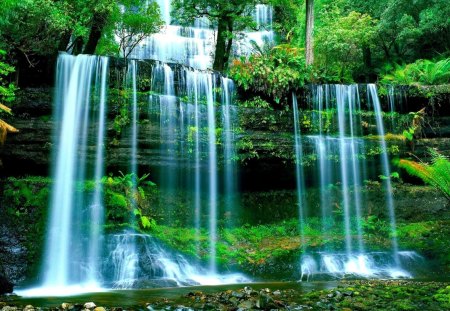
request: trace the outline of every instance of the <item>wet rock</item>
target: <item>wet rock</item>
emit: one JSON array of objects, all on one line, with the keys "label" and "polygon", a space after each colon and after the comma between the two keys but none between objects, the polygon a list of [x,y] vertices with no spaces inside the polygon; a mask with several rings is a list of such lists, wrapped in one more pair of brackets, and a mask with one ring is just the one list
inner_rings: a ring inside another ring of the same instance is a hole
[{"label": "wet rock", "polygon": [[6,306],[2,308],[1,311],[16,311],[19,309],[16,307]]},{"label": "wet rock", "polygon": [[123,308],[121,307],[115,307],[111,308],[111,311],[123,311]]},{"label": "wet rock", "polygon": [[96,307],[95,306],[94,311],[105,311],[107,310],[103,307]]},{"label": "wet rock", "polygon": [[62,303],[61,306],[62,309],[65,310],[69,310],[74,308],[74,306],[72,304],[68,303]]},{"label": "wet rock", "polygon": [[69,303],[69,309],[67,310],[80,311],[84,308],[83,304],[77,303],[79,304],[75,304],[72,306],[71,307]]},{"label": "wet rock", "polygon": [[22,310],[25,311],[35,311],[35,309],[32,305],[28,305]]},{"label": "wet rock", "polygon": [[238,305],[239,308],[243,310],[247,310],[251,309],[256,306],[256,305],[255,301],[250,300],[246,300],[242,302]]},{"label": "wet rock", "polygon": [[253,291],[253,289],[251,287],[247,286],[245,287],[244,288],[244,293],[248,295],[250,295]]},{"label": "wet rock", "polygon": [[342,293],[344,296],[353,296],[354,292],[353,294],[353,291],[346,291]]},{"label": "wet rock", "polygon": [[94,302],[87,302],[84,304],[84,308],[87,309],[92,309],[96,308],[96,306]]},{"label": "wet rock", "polygon": [[0,310],[8,304],[5,302],[0,302]]},{"label": "wet rock", "polygon": [[281,291],[279,290],[275,290],[273,293],[273,295],[277,296],[281,295]]},{"label": "wet rock", "polygon": [[231,296],[237,298],[237,299],[241,299],[244,298],[244,293],[233,291],[231,294]]}]

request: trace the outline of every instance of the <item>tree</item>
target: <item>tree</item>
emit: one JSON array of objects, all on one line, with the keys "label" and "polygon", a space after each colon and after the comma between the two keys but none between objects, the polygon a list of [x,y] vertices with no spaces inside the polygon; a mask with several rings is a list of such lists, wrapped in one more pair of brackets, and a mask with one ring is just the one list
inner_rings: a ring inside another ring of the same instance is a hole
[{"label": "tree", "polygon": [[217,27],[217,33],[214,57],[213,66],[213,70],[223,71],[227,68],[232,49],[233,37],[234,32],[249,26],[252,24],[251,13],[256,3],[256,0],[231,0],[227,1],[219,0],[174,0],[173,5],[177,20],[184,24],[192,23],[195,18],[206,17]]},{"label": "tree", "polygon": [[314,61],[314,43],[313,39],[314,25],[314,0],[306,0],[306,19],[305,36],[305,40],[306,64],[308,65],[312,65]]},{"label": "tree", "polygon": [[127,0],[122,2],[123,7],[120,10],[116,11],[113,17],[115,29],[115,34],[119,41],[119,51],[124,58],[126,59],[137,45],[146,37],[161,30],[163,23],[160,17],[160,12],[158,4],[154,2],[147,4],[145,2],[138,0]]},{"label": "tree", "polygon": [[[11,115],[11,109],[4,105],[3,102],[11,102],[15,97],[15,92],[16,88],[13,84],[8,82],[5,78],[14,71],[13,67],[3,62],[2,60],[6,52],[0,49],[0,111],[5,112]],[[14,133],[18,132],[18,130],[0,118],[0,143],[3,144],[5,140],[8,133]]]}]

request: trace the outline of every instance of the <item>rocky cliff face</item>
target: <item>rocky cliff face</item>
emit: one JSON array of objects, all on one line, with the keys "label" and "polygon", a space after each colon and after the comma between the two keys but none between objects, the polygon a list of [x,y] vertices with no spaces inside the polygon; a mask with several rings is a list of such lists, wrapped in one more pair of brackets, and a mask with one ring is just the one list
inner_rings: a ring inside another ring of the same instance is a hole
[{"label": "rocky cliff face", "polygon": [[[292,114],[288,111],[272,110],[252,108],[239,108],[239,126],[236,132],[238,149],[241,166],[241,185],[243,189],[256,190],[293,188],[295,179],[293,167],[294,155],[294,144]],[[17,134],[9,135],[2,151],[3,174],[7,176],[36,175],[48,175],[51,169],[52,155],[52,147],[54,142],[55,128],[59,125],[52,119],[53,89],[41,89],[27,89],[20,91],[17,101],[13,106],[15,116],[10,122],[21,131]],[[141,108],[138,143],[138,160],[140,173],[151,172],[153,178],[158,180],[160,169],[169,165],[171,160],[166,153],[161,152],[161,142],[158,122],[154,122]],[[109,105],[113,105],[109,111],[108,133],[106,158],[107,172],[128,171],[129,161],[131,138],[129,126],[124,127],[119,138],[114,129],[115,104],[112,98]],[[436,114],[428,119],[428,123],[423,129],[423,139],[416,140],[414,153],[420,157],[426,155],[426,147],[435,147],[446,154],[450,154],[450,116]],[[409,152],[410,148],[404,141],[387,141],[398,146],[400,154]],[[305,141],[305,149],[308,153],[308,143]],[[308,111],[305,111],[305,118],[309,118]],[[87,161],[94,161],[93,156]]]}]

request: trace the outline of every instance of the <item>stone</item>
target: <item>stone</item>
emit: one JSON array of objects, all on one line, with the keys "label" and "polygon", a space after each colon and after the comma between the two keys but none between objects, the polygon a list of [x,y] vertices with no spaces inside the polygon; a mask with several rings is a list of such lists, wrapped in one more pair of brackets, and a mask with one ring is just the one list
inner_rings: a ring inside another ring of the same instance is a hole
[{"label": "stone", "polygon": [[253,289],[251,287],[247,286],[245,286],[244,289],[245,294],[250,295],[252,293]]},{"label": "stone", "polygon": [[18,310],[17,307],[16,307],[7,306],[3,307],[1,311],[16,311]]},{"label": "stone", "polygon": [[95,306],[94,311],[105,311],[107,310],[103,307],[96,307]]},{"label": "stone", "polygon": [[96,306],[94,302],[87,302],[84,304],[84,308],[87,309],[92,309],[96,308]]},{"label": "stone", "polygon": [[273,293],[273,295],[277,296],[281,295],[281,291],[279,290],[275,290]]},{"label": "stone", "polygon": [[353,291],[347,291],[343,292],[343,295],[346,296],[353,296]]},{"label": "stone", "polygon": [[240,299],[244,298],[244,294],[240,292],[233,291],[231,294],[232,297],[234,297],[238,299]]},{"label": "stone", "polygon": [[241,309],[246,310],[252,309],[255,305],[256,305],[254,301],[250,300],[246,300],[246,301],[241,302],[238,307]]},{"label": "stone", "polygon": [[68,310],[73,308],[74,306],[72,304],[64,302],[64,303],[61,304],[61,308],[64,310]]},{"label": "stone", "polygon": [[35,309],[32,305],[28,305],[22,310],[25,311],[34,311]]}]

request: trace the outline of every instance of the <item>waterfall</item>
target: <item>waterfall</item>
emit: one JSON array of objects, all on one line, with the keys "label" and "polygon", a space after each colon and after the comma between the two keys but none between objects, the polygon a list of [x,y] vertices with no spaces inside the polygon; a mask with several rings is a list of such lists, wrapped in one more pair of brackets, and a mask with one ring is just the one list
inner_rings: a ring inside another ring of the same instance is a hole
[{"label": "waterfall", "polygon": [[[300,113],[297,106],[297,98],[293,95],[293,106],[297,183],[298,201],[300,206],[306,206],[303,194],[306,190],[306,185],[320,187],[320,214],[322,225],[322,233],[326,238],[327,232],[340,223],[337,219],[342,219],[344,243],[343,247],[332,246],[315,253],[304,250],[301,261],[301,278],[309,279],[311,275],[323,273],[332,275],[353,274],[362,276],[407,277],[411,275],[402,269],[401,261],[403,257],[399,255],[398,244],[394,233],[396,229],[392,189],[390,178],[384,179],[383,184],[386,195],[386,204],[391,226],[391,250],[379,256],[367,251],[363,237],[363,208],[367,203],[361,188],[368,177],[368,162],[363,155],[365,148],[378,145],[381,152],[378,163],[372,163],[381,169],[377,175],[390,176],[389,162],[386,143],[382,111],[375,84],[369,84],[366,91],[356,85],[311,85],[308,102],[311,113],[312,122],[317,125],[316,134],[300,136]],[[371,133],[380,138],[369,145],[363,136],[368,129],[364,128],[360,113],[362,109],[373,109],[376,132]],[[314,154],[317,180],[305,179],[302,166],[304,145]],[[308,208],[299,209],[302,246],[305,241],[303,228]],[[340,185],[340,194],[337,198],[329,189],[332,184]],[[364,108],[360,94],[364,90],[367,94],[367,101]],[[382,263],[377,261],[382,257]]]},{"label": "waterfall", "polygon": [[[232,104],[233,81],[209,72],[185,68],[180,69],[175,72],[169,65],[157,63],[152,69],[153,82],[150,99],[151,106],[159,106],[161,153],[163,160],[160,177],[156,182],[170,196],[178,195],[177,190],[184,189],[187,193],[187,202],[192,202],[193,218],[192,222],[197,233],[197,240],[202,229],[208,229],[209,239],[209,274],[216,274],[218,269],[216,261],[217,221],[219,214],[219,191],[224,195],[227,208],[233,209],[237,206],[234,202],[237,192],[235,157],[234,113],[235,109]],[[218,126],[222,126],[223,148],[218,148],[218,137],[217,132]],[[178,80],[183,82],[177,90],[173,88],[175,76],[182,77]],[[208,223],[202,221],[203,214],[208,217]],[[222,89],[219,95],[213,90],[218,88]],[[222,109],[217,109],[216,104],[219,100]],[[154,113],[158,109],[154,109],[149,113]],[[220,161],[224,163],[222,169]],[[223,170],[223,174],[217,173]]]},{"label": "waterfall", "polygon": [[[95,161],[95,166],[94,181],[96,186],[94,192],[94,198],[91,207],[91,216],[89,246],[89,266],[91,270],[88,278],[90,284],[96,284],[99,279],[99,275],[101,256],[101,242],[103,238],[101,232],[101,227],[104,222],[103,193],[103,187],[101,181],[104,175],[104,154],[106,114],[106,105],[107,87],[106,82],[109,58],[102,57],[97,65],[101,66],[99,70],[101,70],[100,92],[99,115]],[[99,84],[97,80],[95,84]]]},{"label": "waterfall", "polygon": [[[206,17],[197,18],[194,22],[194,26],[186,27],[176,25],[170,15],[171,5],[171,0],[157,0],[161,11],[161,17],[166,24],[160,32],[144,39],[130,54],[130,58],[143,59],[152,59],[167,62],[181,63],[194,68],[201,69],[211,68],[212,64],[212,59],[211,57],[214,53],[216,31]],[[258,31],[244,31],[242,34],[242,39],[235,40],[233,50],[236,55],[248,55],[252,53],[254,49],[252,42],[259,46],[259,48],[263,48],[266,43],[272,44],[274,40],[274,34],[272,27],[273,12],[272,7],[264,4],[257,4],[253,13],[253,17],[258,27]]]},{"label": "waterfall", "polygon": [[398,244],[396,236],[396,225],[394,205],[393,198],[391,181],[390,176],[391,176],[390,169],[389,160],[387,154],[387,148],[385,138],[385,134],[382,116],[382,112],[380,103],[377,91],[376,85],[372,84],[368,84],[368,91],[371,97],[374,108],[377,128],[380,139],[380,145],[382,152],[381,156],[382,172],[385,177],[384,181],[386,192],[386,199],[388,210],[391,230],[392,238],[392,247],[393,255],[397,264],[400,264],[398,254]]},{"label": "waterfall", "polygon": [[[102,190],[100,181],[104,170],[103,153],[106,107],[108,68],[108,58],[82,55],[77,57],[61,54],[58,58],[55,103],[55,118],[60,123],[56,130],[54,156],[53,183],[50,207],[49,227],[47,235],[45,254],[42,267],[43,283],[40,288],[30,290],[30,294],[39,294],[51,292],[56,294],[69,290],[76,291],[97,290],[100,286],[101,279],[98,274],[101,251],[103,217]],[[92,178],[95,183],[93,198],[87,197],[83,190],[85,178]],[[93,166],[88,164],[87,158],[92,153],[96,156]],[[96,152],[91,152],[92,146]],[[86,222],[90,226],[83,226]]]}]

